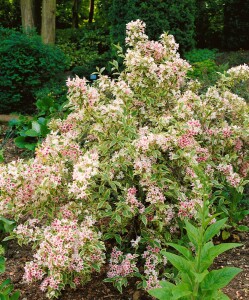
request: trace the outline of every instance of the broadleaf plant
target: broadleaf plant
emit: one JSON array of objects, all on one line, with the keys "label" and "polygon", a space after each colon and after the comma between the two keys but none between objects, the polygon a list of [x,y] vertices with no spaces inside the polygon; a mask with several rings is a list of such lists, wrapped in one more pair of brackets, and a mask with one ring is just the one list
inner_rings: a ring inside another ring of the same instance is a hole
[{"label": "broadleaf plant", "polygon": [[202,206],[199,212],[199,225],[194,225],[185,219],[185,227],[187,235],[194,246],[194,248],[182,246],[174,243],[168,243],[169,246],[177,250],[180,254],[176,255],[163,249],[161,252],[167,259],[177,270],[179,283],[173,284],[169,282],[163,281],[160,282],[161,288],[149,290],[149,294],[160,300],[165,300],[169,299],[174,300],[180,299],[189,300],[221,300],[230,299],[220,290],[223,288],[239,273],[243,270],[239,268],[231,267],[225,267],[218,270],[208,270],[212,265],[215,258],[224,252],[233,248],[243,245],[238,243],[233,243],[214,245],[211,239],[220,232],[221,228],[225,225],[227,218],[222,219],[212,224],[207,224],[206,220],[208,215],[208,201],[203,201]]}]

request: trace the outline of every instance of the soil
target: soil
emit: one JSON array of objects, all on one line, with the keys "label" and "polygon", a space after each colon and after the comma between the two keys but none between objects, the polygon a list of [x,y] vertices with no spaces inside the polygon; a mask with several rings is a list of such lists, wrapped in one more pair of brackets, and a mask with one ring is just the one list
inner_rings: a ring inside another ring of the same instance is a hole
[{"label": "soil", "polygon": [[[225,266],[232,266],[240,268],[244,270],[223,290],[232,300],[238,299],[249,300],[249,233],[238,233],[234,232],[230,241],[243,243],[243,246],[229,251],[217,258],[212,268],[215,269],[221,268]],[[100,274],[93,274],[92,280],[82,287],[79,287],[76,291],[69,288],[66,289],[59,298],[61,300],[142,300],[149,300],[153,299],[144,292],[136,290],[136,282],[134,281],[124,289],[122,295],[109,283],[104,283],[103,280],[106,275],[107,266],[104,266]],[[6,272],[0,276],[1,280],[8,278],[10,278],[16,290],[20,290],[21,294],[20,300],[46,300],[45,294],[40,291],[38,282],[30,285],[23,282],[22,278],[24,271],[25,262],[32,260],[32,251],[30,247],[25,246],[21,247],[14,241],[10,241],[7,243],[6,258]],[[25,156],[25,152],[15,147],[11,139],[4,144],[4,157],[6,162]],[[2,136],[0,135],[0,151],[4,138],[3,133],[7,127],[1,124],[0,133],[2,132]],[[246,223],[249,224],[249,218],[247,218]]]}]

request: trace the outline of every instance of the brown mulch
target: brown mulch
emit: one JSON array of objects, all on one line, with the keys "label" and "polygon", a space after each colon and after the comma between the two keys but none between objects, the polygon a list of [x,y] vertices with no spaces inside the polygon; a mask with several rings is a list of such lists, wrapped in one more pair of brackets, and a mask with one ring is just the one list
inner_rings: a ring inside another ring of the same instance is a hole
[{"label": "brown mulch", "polygon": [[[63,300],[125,300],[136,299],[146,300],[153,299],[140,291],[136,291],[134,283],[123,290],[123,294],[121,294],[113,287],[111,283],[104,283],[103,280],[106,276],[106,271],[107,267],[104,267],[100,274],[95,273],[92,277],[92,280],[85,285],[75,290],[68,288],[63,292],[59,299]],[[22,278],[24,271],[25,262],[32,260],[32,252],[30,247],[24,246],[20,247],[15,241],[8,241],[8,249],[5,255],[7,259],[6,264],[6,271],[4,275],[5,278],[11,278],[16,290],[21,290],[21,300],[43,300],[47,299],[44,293],[40,291],[38,282],[30,285],[23,282]]]},{"label": "brown mulch", "polygon": [[[106,275],[106,265],[102,270],[100,274],[94,274],[91,281],[86,284],[86,285],[75,290],[69,288],[65,290],[59,298],[61,300],[145,300],[153,299],[141,291],[137,291],[135,285],[135,280],[127,287],[123,289],[123,293],[121,294],[109,283],[104,283],[103,280]],[[243,246],[229,251],[220,256],[215,262],[213,269],[217,269],[226,266],[240,267],[243,271],[223,290],[232,300],[244,299],[243,300],[249,299],[249,233],[237,233],[233,235],[233,241],[243,243]],[[6,272],[0,276],[0,279],[7,278],[11,278],[13,284],[16,290],[21,290],[21,295],[20,300],[46,300],[45,294],[40,291],[39,284],[28,285],[23,282],[22,278],[24,271],[24,266],[26,261],[32,260],[32,251],[28,246],[21,247],[14,241],[9,241],[7,245],[6,258]],[[8,162],[21,156],[25,155],[22,150],[18,149],[14,146],[12,141],[8,141],[4,147],[4,153],[5,161]],[[6,126],[0,125],[2,128],[2,134]],[[0,146],[3,139],[3,134],[0,138]]]}]

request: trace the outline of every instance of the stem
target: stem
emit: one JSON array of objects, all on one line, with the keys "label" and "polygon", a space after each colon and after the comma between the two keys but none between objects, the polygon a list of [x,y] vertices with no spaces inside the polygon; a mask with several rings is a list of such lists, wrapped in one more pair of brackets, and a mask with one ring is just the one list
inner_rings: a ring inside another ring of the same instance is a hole
[{"label": "stem", "polygon": [[[201,258],[202,251],[203,247],[203,238],[206,227],[205,229],[206,210],[208,208],[206,207],[207,203],[204,197],[203,202],[203,204],[200,213],[200,217],[201,225],[199,228],[199,237],[197,255],[197,259],[196,272],[198,273],[200,272]],[[192,300],[198,299],[199,282],[198,281],[194,283],[193,295],[191,299]]]}]

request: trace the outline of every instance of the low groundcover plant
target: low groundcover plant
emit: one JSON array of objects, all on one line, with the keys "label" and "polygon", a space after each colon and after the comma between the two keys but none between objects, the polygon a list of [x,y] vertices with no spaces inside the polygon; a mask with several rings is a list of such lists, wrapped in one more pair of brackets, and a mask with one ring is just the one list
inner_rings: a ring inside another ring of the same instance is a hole
[{"label": "low groundcover plant", "polygon": [[[57,297],[66,284],[74,285],[89,280],[92,270],[99,270],[104,262],[104,241],[108,239],[113,247],[106,255],[111,260],[107,279],[121,290],[127,283],[128,278],[135,276],[141,280],[139,286],[147,290],[160,287],[159,281],[163,278],[175,277],[170,273],[166,258],[161,250],[168,247],[167,243],[184,235],[184,227],[191,222],[200,227],[199,208],[209,201],[210,221],[215,222],[216,208],[213,202],[214,193],[228,186],[236,189],[241,195],[247,182],[249,169],[248,150],[249,122],[248,107],[245,101],[230,91],[233,86],[249,78],[249,67],[245,65],[233,68],[222,74],[216,85],[209,87],[206,93],[200,95],[198,82],[188,79],[186,74],[192,67],[176,53],[178,47],[172,35],[162,34],[159,41],[150,41],[145,33],[145,24],[139,20],[127,23],[126,54],[121,54],[124,59],[124,69],[115,80],[100,73],[98,80],[90,86],[85,78],[68,78],[68,108],[72,111],[63,119],[52,119],[49,125],[51,132],[37,148],[35,158],[25,161],[21,160],[0,166],[1,175],[0,180],[0,214],[12,216],[17,220],[30,219],[16,229],[15,236],[23,243],[32,243],[35,251],[33,262],[26,263],[24,279],[28,281],[44,279],[41,288],[47,291],[48,297]],[[208,197],[204,187],[209,186]],[[204,182],[200,174],[205,174]]]}]

